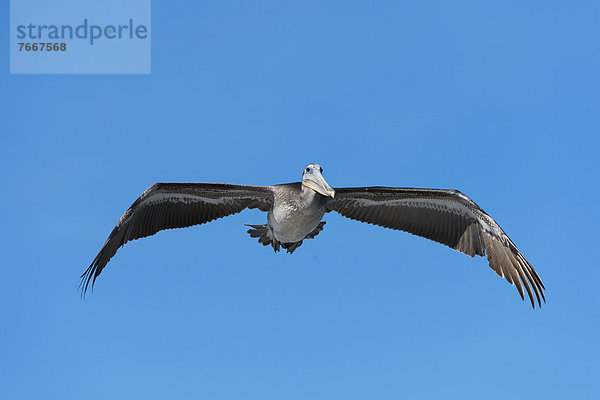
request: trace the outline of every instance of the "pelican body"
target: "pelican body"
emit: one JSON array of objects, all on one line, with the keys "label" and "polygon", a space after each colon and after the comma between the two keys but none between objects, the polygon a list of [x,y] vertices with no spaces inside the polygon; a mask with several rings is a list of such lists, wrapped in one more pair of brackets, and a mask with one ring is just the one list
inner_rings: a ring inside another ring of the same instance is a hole
[{"label": "pelican body", "polygon": [[312,239],[322,231],[325,223],[322,219],[326,212],[335,211],[344,217],[392,229],[404,231],[439,242],[472,257],[487,255],[489,266],[500,276],[516,287],[522,299],[526,291],[533,307],[545,300],[543,283],[534,269],[496,222],[469,198],[457,190],[380,187],[333,188],[325,181],[319,164],[309,164],[303,171],[301,182],[268,186],[254,186],[217,183],[156,183],[143,193],[122,216],[88,269],[82,275],[81,288],[84,295],[90,285],[94,286],[96,279],[119,248],[129,241],[153,235],[161,230],[187,227],[204,223],[239,212],[246,208],[256,208],[267,213],[267,223],[263,225],[249,225],[248,233],[265,246],[271,245],[276,252],[283,248],[292,253],[307,239]]}]

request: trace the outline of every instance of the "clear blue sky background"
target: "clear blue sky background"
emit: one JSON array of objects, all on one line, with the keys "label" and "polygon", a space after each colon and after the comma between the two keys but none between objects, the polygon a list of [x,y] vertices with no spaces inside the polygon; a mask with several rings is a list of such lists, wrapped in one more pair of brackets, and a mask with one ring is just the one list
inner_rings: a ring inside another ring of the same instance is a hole
[{"label": "clear blue sky background", "polygon": [[[0,273],[0,399],[80,398],[279,399],[599,398],[600,272],[598,268],[598,153],[600,149],[600,8],[597,2],[391,2],[366,5],[361,2],[176,2],[152,2],[152,75],[101,76],[8,75],[8,30],[0,44],[5,72],[0,75],[1,264]],[[403,233],[362,224],[329,214],[324,232],[289,256],[263,247],[247,235],[243,223],[262,224],[266,216],[254,210],[192,229],[169,231],[126,245],[111,262],[85,302],[77,294],[80,273],[88,266],[125,209],[156,180],[271,184],[298,181],[306,163],[320,163],[331,186],[385,185],[460,189],[493,216],[533,264],[547,287],[547,305],[535,311],[480,258],[473,259],[435,243]],[[1,7],[2,19],[8,22],[8,1]]]}]

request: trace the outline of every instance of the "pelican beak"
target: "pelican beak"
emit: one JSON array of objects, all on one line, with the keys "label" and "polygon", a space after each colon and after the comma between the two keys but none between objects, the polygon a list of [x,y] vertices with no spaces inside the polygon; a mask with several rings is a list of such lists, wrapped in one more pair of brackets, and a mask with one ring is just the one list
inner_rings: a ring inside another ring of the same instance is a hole
[{"label": "pelican beak", "polygon": [[303,184],[308,187],[325,196],[328,196],[334,198],[335,192],[331,186],[326,182],[322,175],[319,171],[314,171],[313,173],[305,177]]}]

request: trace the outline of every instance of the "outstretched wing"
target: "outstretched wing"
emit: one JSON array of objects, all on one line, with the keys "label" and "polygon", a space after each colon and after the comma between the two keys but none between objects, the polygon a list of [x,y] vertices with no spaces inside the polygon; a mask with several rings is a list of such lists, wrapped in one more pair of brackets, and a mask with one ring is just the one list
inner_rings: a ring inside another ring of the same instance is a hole
[{"label": "outstretched wing", "polygon": [[262,211],[268,211],[273,201],[273,192],[270,186],[253,186],[222,184],[196,183],[156,183],[143,193],[122,216],[88,269],[83,273],[80,287],[84,295],[91,281],[92,288],[96,279],[119,248],[129,241],[149,236],[166,229],[182,228],[204,223],[239,212],[246,208],[258,208]]},{"label": "outstretched wing", "polygon": [[348,218],[393,229],[404,231],[439,242],[472,257],[475,255],[484,256],[486,252],[490,267],[500,276],[516,287],[520,295],[524,300],[523,285],[528,294],[533,307],[534,305],[533,291],[541,307],[541,299],[545,300],[543,291],[545,287],[534,269],[496,222],[470,199],[459,191],[449,190],[377,187],[363,187],[359,188],[335,188],[335,198],[329,198],[327,205],[329,211],[335,211]]}]

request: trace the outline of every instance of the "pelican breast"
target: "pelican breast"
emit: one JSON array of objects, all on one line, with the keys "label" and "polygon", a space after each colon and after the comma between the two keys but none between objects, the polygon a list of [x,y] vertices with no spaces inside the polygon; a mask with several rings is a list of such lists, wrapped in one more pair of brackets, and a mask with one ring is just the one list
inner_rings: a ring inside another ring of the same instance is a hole
[{"label": "pelican breast", "polygon": [[274,201],[273,206],[269,211],[267,217],[268,224],[273,231],[274,238],[283,243],[294,243],[302,240],[317,227],[326,211],[326,197],[308,188],[303,188],[301,183],[274,185]]}]

